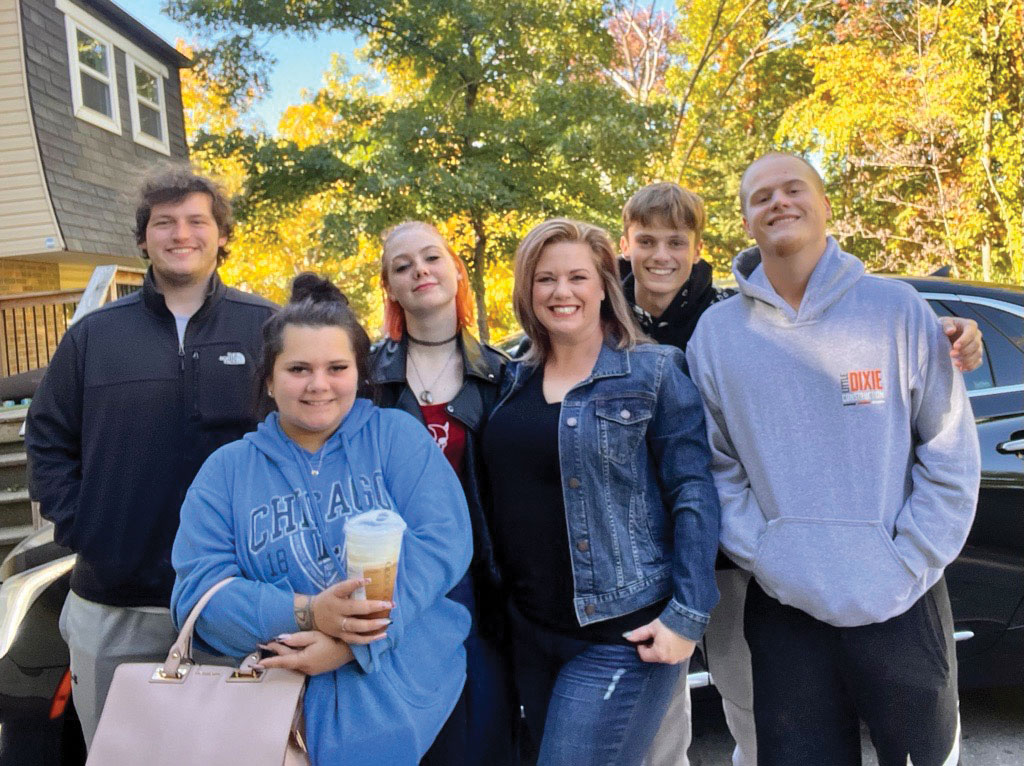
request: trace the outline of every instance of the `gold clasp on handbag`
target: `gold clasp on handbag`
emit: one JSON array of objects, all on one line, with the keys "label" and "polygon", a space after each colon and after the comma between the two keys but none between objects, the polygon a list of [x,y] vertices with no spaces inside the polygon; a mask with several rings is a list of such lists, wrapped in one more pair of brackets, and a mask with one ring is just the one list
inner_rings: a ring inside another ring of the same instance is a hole
[{"label": "gold clasp on handbag", "polygon": [[192,666],[191,663],[182,663],[179,667],[176,673],[170,674],[165,673],[164,666],[158,666],[154,671],[150,679],[151,683],[182,683],[188,674]]},{"label": "gold clasp on handbag", "polygon": [[252,683],[261,681],[266,671],[253,666],[260,661],[260,653],[254,652],[247,656],[241,663],[226,679],[227,682],[242,683]]},{"label": "gold clasp on handbag", "polygon": [[244,671],[237,669],[230,674],[226,680],[227,682],[244,683],[260,682],[266,672],[262,670],[252,669],[248,671]]}]

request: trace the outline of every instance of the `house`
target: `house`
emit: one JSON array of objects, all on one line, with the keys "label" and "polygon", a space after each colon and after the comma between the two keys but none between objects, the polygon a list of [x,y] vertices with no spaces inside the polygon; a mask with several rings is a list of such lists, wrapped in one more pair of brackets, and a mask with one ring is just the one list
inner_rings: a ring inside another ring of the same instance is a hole
[{"label": "house", "polygon": [[0,303],[0,376],[45,366],[75,306],[95,267],[104,263],[135,268],[121,287],[139,283],[140,255],[130,230],[134,214],[133,188],[139,175],[159,161],[187,160],[179,72],[192,62],[110,0],[0,0]]}]

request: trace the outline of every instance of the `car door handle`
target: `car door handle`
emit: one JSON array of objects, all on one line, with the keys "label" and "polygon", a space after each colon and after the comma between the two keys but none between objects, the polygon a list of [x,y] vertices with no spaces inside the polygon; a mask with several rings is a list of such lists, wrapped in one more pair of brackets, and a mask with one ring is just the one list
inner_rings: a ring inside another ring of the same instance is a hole
[{"label": "car door handle", "polygon": [[1002,454],[1015,454],[1024,457],[1024,438],[1016,438],[1000,443],[996,445],[996,451]]}]

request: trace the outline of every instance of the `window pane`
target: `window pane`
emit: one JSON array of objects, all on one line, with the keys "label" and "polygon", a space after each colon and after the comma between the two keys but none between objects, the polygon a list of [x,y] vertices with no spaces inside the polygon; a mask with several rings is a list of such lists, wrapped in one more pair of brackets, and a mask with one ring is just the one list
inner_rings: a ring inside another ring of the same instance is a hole
[{"label": "window pane", "polygon": [[142,132],[158,140],[162,140],[162,136],[160,112],[149,107],[141,103],[138,104],[140,127]]},{"label": "window pane", "polygon": [[1001,330],[1015,345],[1024,350],[1024,318],[1003,310],[988,306],[972,303],[971,306],[974,310],[987,318]]},{"label": "window pane", "polygon": [[[972,372],[962,374],[968,391],[979,390],[991,388],[995,385],[988,343],[989,338],[987,330],[982,327],[985,350],[981,366]],[[929,298],[928,303],[938,316],[956,316],[947,304]]]},{"label": "window pane", "polygon": [[82,100],[84,105],[109,117],[113,117],[110,99],[109,86],[84,72],[81,72],[81,82]]},{"label": "window pane", "polygon": [[159,104],[159,91],[156,78],[148,72],[137,67],[135,68],[136,84],[136,88],[138,95],[156,104]]},{"label": "window pane", "polygon": [[80,29],[76,29],[78,57],[80,63],[104,75],[109,75],[107,60],[107,49],[105,45]]}]

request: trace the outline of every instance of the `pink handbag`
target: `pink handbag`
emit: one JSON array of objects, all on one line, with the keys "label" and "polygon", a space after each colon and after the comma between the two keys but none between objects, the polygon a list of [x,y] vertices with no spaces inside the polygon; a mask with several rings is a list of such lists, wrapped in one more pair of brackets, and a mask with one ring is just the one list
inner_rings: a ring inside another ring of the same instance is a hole
[{"label": "pink handbag", "polygon": [[299,766],[311,764],[301,737],[301,704],[306,676],[291,670],[273,668],[258,670],[251,666],[259,660],[258,652],[248,655],[238,667],[195,664],[192,659],[192,635],[198,616],[213,595],[233,578],[227,578],[213,585],[192,609],[164,663],[126,663],[116,668],[86,766],[123,766],[130,763],[151,766],[200,766],[204,764],[258,766]]}]

